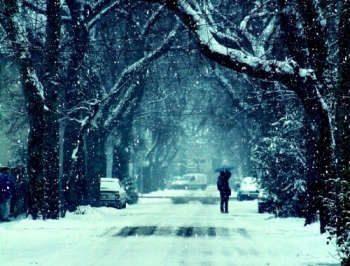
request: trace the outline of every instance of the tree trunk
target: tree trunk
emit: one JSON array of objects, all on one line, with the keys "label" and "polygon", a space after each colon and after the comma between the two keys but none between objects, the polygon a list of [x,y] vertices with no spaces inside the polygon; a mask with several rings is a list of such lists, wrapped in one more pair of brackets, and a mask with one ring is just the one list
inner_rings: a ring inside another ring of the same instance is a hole
[{"label": "tree trunk", "polygon": [[306,178],[307,186],[307,195],[306,216],[305,225],[313,223],[317,220],[317,213],[319,213],[320,225],[320,230],[323,234],[329,221],[329,211],[324,204],[324,200],[329,196],[329,187],[327,182],[333,173],[331,139],[331,127],[328,120],[328,116],[324,114],[317,119],[309,113],[307,113],[305,124],[305,133],[306,147],[308,147],[306,156],[307,160]]},{"label": "tree trunk", "polygon": [[44,184],[44,198],[45,204],[42,211],[43,219],[59,219],[59,132],[59,124],[58,109],[60,105],[58,94],[60,88],[58,85],[58,63],[59,51],[60,29],[60,0],[47,0],[47,21],[46,38],[47,58],[45,70],[45,97],[44,120],[44,128],[40,129],[44,131],[43,140],[43,152],[42,157],[44,169],[43,168]]},{"label": "tree trunk", "polygon": [[[37,87],[35,86],[35,82],[25,82],[25,96],[27,104],[27,109],[29,121],[28,146],[27,147],[28,151],[27,158],[27,168],[29,184],[28,206],[27,215],[31,215],[34,220],[38,217],[39,213],[43,208],[43,163],[42,159],[43,147],[43,130],[44,126],[43,109],[43,104],[39,104],[42,100],[37,93]],[[21,71],[23,80],[31,80],[28,72],[32,69],[31,62],[25,60],[21,60]]]},{"label": "tree trunk", "polygon": [[24,23],[18,9],[18,5],[16,1],[8,1],[5,3],[0,3],[0,10],[2,13],[0,16],[0,21],[13,45],[12,49],[16,58],[19,62],[22,81],[24,85],[24,96],[27,104],[27,108],[29,124],[28,145],[27,168],[29,183],[28,208],[27,215],[31,215],[33,219],[37,218],[39,213],[44,207],[43,186],[44,188],[43,177],[43,162],[42,158],[43,150],[43,138],[45,130],[44,111],[44,90],[36,74],[31,57],[31,55],[28,49],[30,45],[28,40],[24,31]]},{"label": "tree trunk", "polygon": [[105,148],[106,140],[107,142],[108,133],[107,131],[103,131],[100,129],[91,128],[86,135],[86,142],[85,146],[86,154],[86,175],[88,191],[88,201],[91,206],[100,206],[100,178],[106,176],[106,170],[107,164]]},{"label": "tree trunk", "polygon": [[[83,146],[84,146],[84,139],[82,138],[78,139],[79,137],[80,124],[72,122],[66,124],[65,129],[64,135],[63,146],[64,151],[63,158],[62,195],[63,193],[62,201],[63,209],[62,211],[63,217],[66,210],[71,212],[76,210],[77,206],[87,204],[87,194],[85,174],[85,164],[84,160],[85,158]],[[76,145],[80,145],[77,151],[76,148]],[[77,154],[75,154],[76,150]]]},{"label": "tree trunk", "polygon": [[338,41],[339,45],[339,56],[338,71],[339,75],[338,80],[338,85],[336,89],[335,96],[337,101],[336,106],[336,129],[335,133],[337,146],[336,147],[336,157],[338,162],[337,167],[337,177],[341,177],[346,169],[350,169],[350,116],[350,69],[349,65],[350,61],[350,39],[348,35],[350,31],[350,5],[349,1],[344,1],[343,6],[340,12],[339,33]]},{"label": "tree trunk", "polygon": [[[63,154],[63,194],[64,210],[74,211],[78,205],[87,203],[87,195],[85,175],[84,160],[83,138],[79,137],[81,126],[78,122],[84,115],[81,110],[73,111],[75,107],[84,100],[84,93],[81,91],[85,89],[80,85],[81,71],[81,66],[85,57],[87,47],[89,43],[89,33],[84,21],[84,9],[81,1],[67,0],[66,2],[69,8],[72,20],[72,25],[71,30],[73,31],[72,46],[72,52],[65,83],[64,81],[65,93],[65,106],[67,110],[71,112],[69,118],[65,124]],[[76,148],[78,142],[80,142],[78,152],[74,158],[72,156]]]},{"label": "tree trunk", "polygon": [[339,7],[340,20],[339,23],[339,32],[338,41],[339,45],[338,78],[338,82],[335,93],[336,103],[335,126],[336,158],[336,174],[335,183],[334,197],[331,198],[335,203],[337,209],[335,210],[332,218],[333,226],[337,239],[337,245],[341,251],[342,259],[342,265],[350,265],[350,250],[347,242],[349,238],[349,229],[348,225],[349,217],[349,209],[350,207],[348,201],[350,178],[350,120],[349,122],[350,114],[350,56],[350,40],[348,36],[350,29],[350,1],[340,1],[343,3]]}]

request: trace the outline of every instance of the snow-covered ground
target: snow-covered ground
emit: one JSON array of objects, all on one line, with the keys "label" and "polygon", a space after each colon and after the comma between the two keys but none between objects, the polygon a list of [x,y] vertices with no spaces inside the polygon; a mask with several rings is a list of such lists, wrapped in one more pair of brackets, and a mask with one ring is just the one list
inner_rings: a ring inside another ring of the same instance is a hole
[{"label": "snow-covered ground", "polygon": [[68,213],[66,219],[44,221],[27,219],[22,216],[8,223],[0,223],[0,265],[121,265],[259,265],[318,265],[339,265],[334,245],[326,245],[326,235],[319,235],[318,224],[304,227],[302,219],[289,218],[285,219],[276,219],[267,214],[257,214],[257,201],[238,202],[234,200],[230,200],[230,214],[220,214],[218,204],[202,204],[197,201],[191,201],[187,204],[173,204],[170,199],[148,198],[141,198],[138,204],[129,206],[125,209],[80,207],[83,214]]}]

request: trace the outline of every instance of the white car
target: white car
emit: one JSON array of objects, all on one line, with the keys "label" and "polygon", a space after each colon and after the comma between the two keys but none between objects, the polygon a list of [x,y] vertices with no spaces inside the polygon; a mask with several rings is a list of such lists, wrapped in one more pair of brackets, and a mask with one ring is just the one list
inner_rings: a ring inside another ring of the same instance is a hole
[{"label": "white car", "polygon": [[189,174],[185,174],[176,180],[172,182],[171,187],[174,189],[200,189],[204,190],[206,189],[208,184],[207,175],[206,175],[202,173],[191,173]]},{"label": "white car", "polygon": [[180,176],[174,176],[172,177],[166,181],[166,188],[168,189],[172,189],[172,183],[180,179],[182,177]]},{"label": "white car", "polygon": [[237,193],[237,199],[238,201],[247,200],[257,199],[259,194],[259,190],[256,183],[256,178],[252,177],[247,177],[243,178],[239,186],[239,189]]},{"label": "white car", "polygon": [[106,206],[113,206],[119,208],[126,208],[126,204],[127,196],[126,192],[121,183],[119,179],[115,178],[101,178],[100,181],[100,201],[101,205]]}]

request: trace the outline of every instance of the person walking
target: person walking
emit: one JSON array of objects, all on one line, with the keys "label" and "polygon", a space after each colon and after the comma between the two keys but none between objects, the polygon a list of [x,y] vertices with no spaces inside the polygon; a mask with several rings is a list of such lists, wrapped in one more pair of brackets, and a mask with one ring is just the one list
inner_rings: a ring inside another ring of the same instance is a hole
[{"label": "person walking", "polygon": [[229,197],[231,194],[231,190],[229,184],[229,179],[231,176],[231,172],[229,171],[221,171],[217,181],[217,189],[219,190],[220,194],[221,201],[220,202],[220,209],[221,213],[228,213],[228,205]]},{"label": "person walking", "polygon": [[6,173],[0,173],[0,221],[8,222],[11,220],[9,219],[11,204],[11,200],[15,195],[15,193],[16,183],[14,179],[10,174]]}]

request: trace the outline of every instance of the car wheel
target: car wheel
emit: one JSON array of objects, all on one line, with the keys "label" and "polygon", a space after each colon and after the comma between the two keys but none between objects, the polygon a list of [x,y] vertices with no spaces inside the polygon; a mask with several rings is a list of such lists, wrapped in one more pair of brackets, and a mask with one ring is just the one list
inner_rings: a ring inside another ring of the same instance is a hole
[{"label": "car wheel", "polygon": [[208,187],[204,185],[204,186],[201,187],[202,190],[204,190]]},{"label": "car wheel", "polygon": [[237,200],[240,201],[242,201],[241,195],[239,193],[237,196]]},{"label": "car wheel", "polygon": [[126,202],[120,207],[123,209],[127,208],[126,207]]}]

